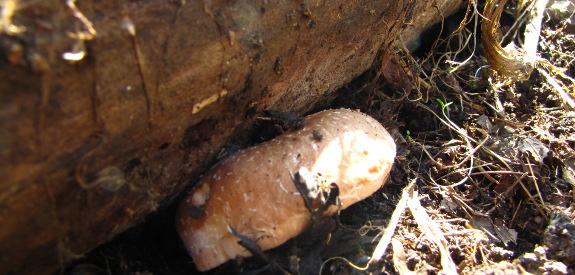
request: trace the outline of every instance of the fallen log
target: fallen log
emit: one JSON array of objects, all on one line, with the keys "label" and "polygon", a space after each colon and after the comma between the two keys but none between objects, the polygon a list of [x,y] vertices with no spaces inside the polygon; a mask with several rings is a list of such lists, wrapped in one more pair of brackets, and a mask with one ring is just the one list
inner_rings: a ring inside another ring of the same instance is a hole
[{"label": "fallen log", "polygon": [[463,1],[433,1],[398,0],[353,2],[343,1],[164,1],[112,1],[6,0],[0,6],[0,49],[3,57],[0,62],[0,215],[0,273],[49,273],[140,221],[163,204],[167,204],[208,166],[209,161],[230,138],[242,136],[264,109],[304,112],[369,68],[379,51],[387,49],[398,36],[406,43],[414,41],[419,33],[459,8]]}]

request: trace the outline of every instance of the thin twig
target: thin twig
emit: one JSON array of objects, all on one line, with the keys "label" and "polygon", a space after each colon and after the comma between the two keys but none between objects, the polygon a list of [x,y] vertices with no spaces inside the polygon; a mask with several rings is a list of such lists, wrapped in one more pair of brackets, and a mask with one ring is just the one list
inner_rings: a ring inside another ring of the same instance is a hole
[{"label": "thin twig", "polygon": [[407,201],[411,192],[413,191],[415,184],[415,178],[403,189],[402,196],[395,209],[391,217],[388,225],[384,231],[383,230],[383,235],[380,240],[374,251],[370,260],[368,264],[379,261],[383,255],[394,233],[400,218],[404,211],[407,205]]}]

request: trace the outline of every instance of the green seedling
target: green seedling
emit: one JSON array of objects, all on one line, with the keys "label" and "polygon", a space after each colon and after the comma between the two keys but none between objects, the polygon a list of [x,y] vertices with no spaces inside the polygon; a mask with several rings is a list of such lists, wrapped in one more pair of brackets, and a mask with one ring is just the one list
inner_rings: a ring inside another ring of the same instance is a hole
[{"label": "green seedling", "polygon": [[451,105],[454,102],[450,102],[446,104],[440,99],[438,98],[436,98],[436,101],[441,105],[442,111],[443,116],[447,119],[448,119],[446,112],[447,107]]}]

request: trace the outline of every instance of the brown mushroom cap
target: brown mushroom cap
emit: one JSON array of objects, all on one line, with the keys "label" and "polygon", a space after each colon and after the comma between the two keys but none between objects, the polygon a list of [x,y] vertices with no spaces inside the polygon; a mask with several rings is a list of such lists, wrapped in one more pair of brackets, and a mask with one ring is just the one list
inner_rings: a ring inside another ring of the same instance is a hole
[{"label": "brown mushroom cap", "polygon": [[[395,158],[395,143],[387,131],[374,119],[360,112],[345,109],[323,111],[306,117],[304,126],[287,132],[268,142],[240,151],[212,168],[180,206],[176,218],[176,227],[198,269],[202,271],[211,269],[238,256],[251,256],[250,252],[238,244],[239,239],[230,232],[228,226],[254,241],[264,250],[276,247],[304,231],[310,222],[310,213],[291,178],[300,168],[306,168],[315,174],[321,174],[327,183],[335,182],[339,188],[342,209],[373,194],[384,184]],[[333,207],[328,211],[333,214]]]}]

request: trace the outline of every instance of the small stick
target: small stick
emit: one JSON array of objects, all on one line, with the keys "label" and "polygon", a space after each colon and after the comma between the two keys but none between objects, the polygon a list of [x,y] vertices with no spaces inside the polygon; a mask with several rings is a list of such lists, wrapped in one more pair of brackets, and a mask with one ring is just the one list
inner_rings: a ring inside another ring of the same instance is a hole
[{"label": "small stick", "polygon": [[529,157],[527,157],[525,158],[528,164],[528,167],[531,174],[531,179],[532,179],[538,195],[541,202],[541,206],[544,207],[545,207],[545,203],[539,187],[537,182],[537,178],[534,173],[532,167],[532,166],[529,160]]},{"label": "small stick", "polygon": [[414,179],[403,189],[402,196],[395,209],[392,215],[389,223],[385,230],[384,229],[383,235],[375,249],[369,262],[368,261],[368,265],[373,262],[376,262],[380,260],[389,244],[394,233],[398,223],[401,216],[404,212],[407,206],[407,202],[414,188],[416,179]]},{"label": "small stick", "polygon": [[559,95],[564,102],[568,104],[571,109],[574,110],[575,108],[575,102],[561,86],[548,72],[541,68],[537,68],[538,72],[542,74],[548,82],[554,89]]},{"label": "small stick", "polygon": [[523,48],[527,56],[535,60],[537,57],[537,49],[539,42],[541,27],[545,9],[549,0],[536,0],[533,6],[533,8],[530,12],[528,17],[524,34],[525,40]]}]

